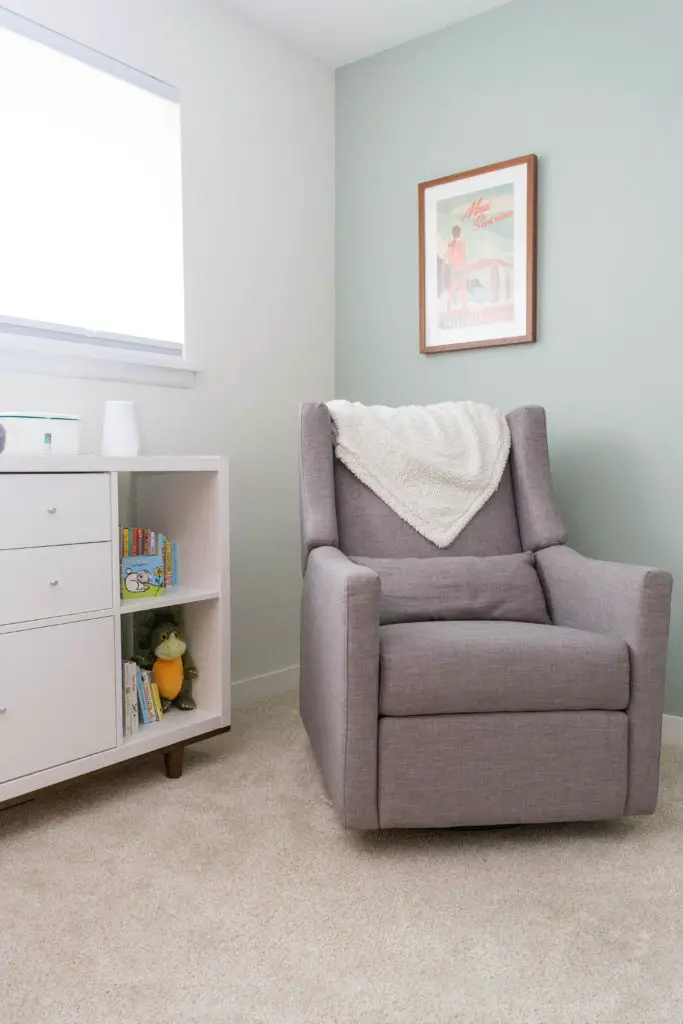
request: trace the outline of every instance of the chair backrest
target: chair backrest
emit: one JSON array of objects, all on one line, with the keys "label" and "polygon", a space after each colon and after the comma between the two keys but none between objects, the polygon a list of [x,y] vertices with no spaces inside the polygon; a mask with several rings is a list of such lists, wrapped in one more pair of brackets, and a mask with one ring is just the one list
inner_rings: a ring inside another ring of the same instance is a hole
[{"label": "chair backrest", "polygon": [[301,408],[300,457],[302,551],[304,567],[310,551],[319,546],[336,546],[349,555],[363,557],[426,557],[469,555],[481,556],[514,553],[564,543],[566,534],[554,502],[548,455],[545,413],[539,406],[516,409],[507,416],[512,438],[511,458],[497,491],[448,548],[439,548],[409,526],[335,457],[332,423],[326,405],[309,403]]}]

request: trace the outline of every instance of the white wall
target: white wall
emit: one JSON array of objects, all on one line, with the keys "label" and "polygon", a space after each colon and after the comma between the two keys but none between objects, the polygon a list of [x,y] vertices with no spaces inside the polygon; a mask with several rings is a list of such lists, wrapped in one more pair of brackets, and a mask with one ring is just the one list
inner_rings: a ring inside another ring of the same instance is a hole
[{"label": "white wall", "polygon": [[299,567],[296,438],[297,406],[302,398],[324,398],[333,395],[333,75],[330,70],[242,20],[214,0],[2,0],[7,7],[179,87],[182,102],[187,335],[191,356],[205,368],[192,391],[3,372],[0,354],[0,407],[75,412],[84,417],[86,450],[97,449],[103,401],[110,398],[132,398],[137,404],[147,453],[229,454],[231,462],[231,502],[233,679],[238,680],[283,668],[298,662]]}]

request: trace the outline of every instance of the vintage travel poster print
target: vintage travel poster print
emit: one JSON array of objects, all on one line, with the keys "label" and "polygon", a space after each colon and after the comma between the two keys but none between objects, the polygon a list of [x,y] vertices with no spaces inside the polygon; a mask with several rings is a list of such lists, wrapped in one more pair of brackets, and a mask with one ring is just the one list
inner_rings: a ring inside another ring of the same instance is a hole
[{"label": "vintage travel poster print", "polygon": [[424,353],[535,341],[536,201],[536,158],[534,155],[419,185],[420,253],[420,351]]}]

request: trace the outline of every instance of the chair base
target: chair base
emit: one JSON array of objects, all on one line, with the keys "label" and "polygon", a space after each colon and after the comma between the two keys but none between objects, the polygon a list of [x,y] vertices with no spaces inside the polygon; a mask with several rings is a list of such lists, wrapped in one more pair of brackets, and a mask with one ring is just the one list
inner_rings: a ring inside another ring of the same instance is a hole
[{"label": "chair base", "polygon": [[627,791],[628,751],[628,718],[624,712],[587,711],[571,712],[503,713],[380,718],[379,723],[378,792],[379,828],[466,827],[615,819],[624,815]]}]

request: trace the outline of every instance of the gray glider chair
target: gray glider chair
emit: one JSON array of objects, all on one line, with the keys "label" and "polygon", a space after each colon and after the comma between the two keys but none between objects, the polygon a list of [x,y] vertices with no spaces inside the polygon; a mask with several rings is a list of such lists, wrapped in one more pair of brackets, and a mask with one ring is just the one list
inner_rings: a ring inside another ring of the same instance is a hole
[{"label": "gray glider chair", "polygon": [[[412,529],[335,458],[330,417],[325,404],[305,404],[301,413],[301,486],[304,577],[301,636],[301,714],[328,791],[343,824],[350,829],[467,826],[608,819],[654,812],[657,799],[664,682],[672,580],[666,572],[588,559],[565,546],[566,533],[554,505],[543,408],[519,408],[508,415],[513,451],[498,490],[448,549],[439,549]],[[433,613],[429,599],[421,607],[419,594],[401,592],[401,580],[417,579],[443,598],[452,568],[476,575],[482,566],[507,565],[508,560],[458,561],[459,556],[516,556],[514,571],[531,571],[544,607],[534,621],[506,621],[504,610],[495,615]],[[393,615],[381,586],[398,590],[403,613]],[[542,592],[529,557],[518,565],[521,552],[533,552]]]}]

